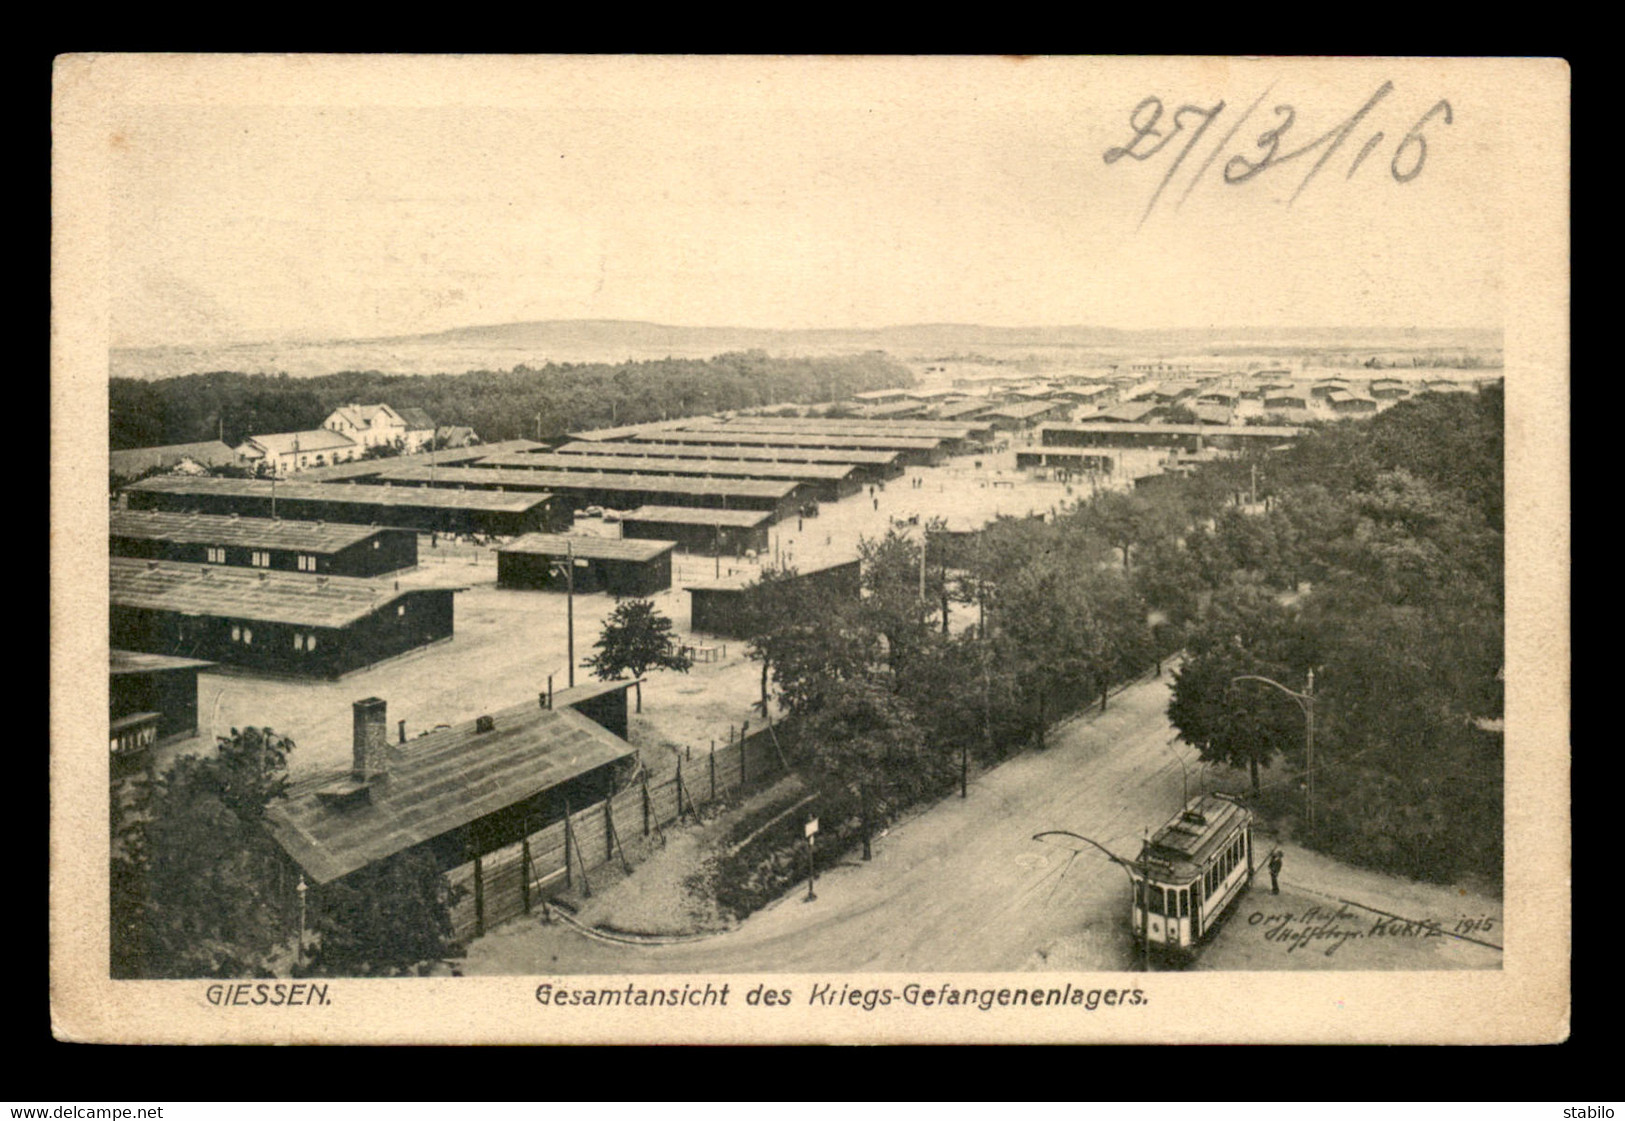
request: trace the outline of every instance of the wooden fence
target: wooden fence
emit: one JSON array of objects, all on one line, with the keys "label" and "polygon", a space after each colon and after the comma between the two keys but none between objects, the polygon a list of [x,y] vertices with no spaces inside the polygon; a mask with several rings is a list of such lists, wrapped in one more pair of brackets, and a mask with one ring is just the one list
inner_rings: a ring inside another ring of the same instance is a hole
[{"label": "wooden fence", "polygon": [[644,781],[592,805],[571,809],[563,818],[509,846],[489,852],[447,873],[451,884],[465,892],[451,914],[456,937],[465,941],[508,919],[531,912],[542,900],[564,891],[590,892],[593,876],[614,861],[630,872],[632,859],[664,827],[741,788],[758,786],[783,776],[786,766],[778,746],[790,747],[784,726],[779,724],[777,745],[772,731],[764,728],[740,741],[685,759],[672,779],[654,785]]}]

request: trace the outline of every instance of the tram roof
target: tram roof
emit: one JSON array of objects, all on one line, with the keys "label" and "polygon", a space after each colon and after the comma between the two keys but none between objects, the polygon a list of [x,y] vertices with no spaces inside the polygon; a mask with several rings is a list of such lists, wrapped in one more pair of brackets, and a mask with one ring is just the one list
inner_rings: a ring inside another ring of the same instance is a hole
[{"label": "tram roof", "polygon": [[1188,866],[1193,877],[1210,856],[1225,843],[1250,814],[1241,804],[1218,794],[1207,794],[1189,805],[1154,834],[1142,852],[1140,863],[1173,865],[1177,874],[1182,873],[1181,865]]}]

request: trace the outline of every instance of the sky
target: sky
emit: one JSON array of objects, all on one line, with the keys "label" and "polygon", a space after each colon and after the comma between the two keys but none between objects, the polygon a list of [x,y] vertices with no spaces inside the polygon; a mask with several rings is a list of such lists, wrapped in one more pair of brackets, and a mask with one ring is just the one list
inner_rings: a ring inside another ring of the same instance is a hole
[{"label": "sky", "polygon": [[[698,326],[863,327],[936,322],[1137,328],[1286,326],[1501,327],[1502,214],[1496,176],[1501,131],[1491,87],[1465,63],[1047,59],[263,59],[175,61],[178,70],[132,82],[110,116],[110,308],[113,345],[142,346],[268,339],[381,337],[524,320],[606,318]],[[1392,83],[1296,198],[1290,198],[1331,141],[1239,182],[1263,132],[1292,115],[1277,152],[1283,155],[1347,123],[1388,82]],[[1163,148],[1141,160],[1154,135],[1109,163],[1105,153],[1132,141],[1131,115],[1146,97],[1161,97]],[[1225,103],[1180,159],[1204,116],[1178,107],[1210,108]],[[1442,109],[1402,151],[1405,134],[1443,98]],[[1152,210],[1146,207],[1177,158],[1180,164]]]}]

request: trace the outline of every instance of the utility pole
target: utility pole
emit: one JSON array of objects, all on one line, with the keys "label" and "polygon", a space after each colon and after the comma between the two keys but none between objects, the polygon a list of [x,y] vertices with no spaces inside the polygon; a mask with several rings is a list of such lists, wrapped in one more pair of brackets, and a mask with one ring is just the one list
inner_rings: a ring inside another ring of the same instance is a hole
[{"label": "utility pole", "polygon": [[1306,783],[1306,815],[1311,834],[1315,829],[1314,766],[1314,706],[1315,702],[1314,687],[1314,672],[1312,668],[1307,671],[1305,692],[1299,693],[1269,678],[1258,675],[1242,675],[1231,679],[1231,684],[1244,680],[1254,680],[1270,685],[1295,700],[1303,711],[1306,719],[1306,756],[1305,761]]},{"label": "utility pole", "polygon": [[[567,586],[567,629],[568,687],[574,688],[575,683],[574,637],[573,614],[573,574],[575,566],[573,551],[573,540],[566,538],[567,556],[562,566]],[[555,562],[549,565],[553,575],[558,575],[561,566]]]},{"label": "utility pole", "polygon": [[573,575],[574,567],[573,542],[567,541],[567,567],[566,571],[567,589],[567,652],[569,660],[568,685],[573,689],[575,682],[574,639],[573,616]]},{"label": "utility pole", "polygon": [[1304,707],[1306,719],[1306,765],[1308,812],[1308,819],[1311,835],[1315,830],[1315,802],[1314,791],[1315,775],[1314,752],[1314,672],[1311,667],[1307,672]]},{"label": "utility pole", "polygon": [[1190,801],[1188,791],[1188,769],[1182,757],[1178,752],[1173,750],[1173,745],[1177,742],[1178,736],[1167,740],[1167,745],[1180,765],[1182,774],[1182,791],[1183,795],[1182,808],[1188,808]]},{"label": "utility pole", "polygon": [[299,908],[299,937],[297,951],[297,964],[302,969],[304,965],[304,959],[306,940],[306,899],[308,888],[302,872],[296,886]]}]

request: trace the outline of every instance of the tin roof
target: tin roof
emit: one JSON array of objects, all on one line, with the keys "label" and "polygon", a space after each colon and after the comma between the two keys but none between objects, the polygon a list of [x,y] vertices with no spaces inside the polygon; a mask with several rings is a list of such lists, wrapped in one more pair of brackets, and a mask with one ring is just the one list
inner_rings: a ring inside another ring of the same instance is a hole
[{"label": "tin roof", "polygon": [[237,464],[241,459],[235,450],[220,441],[212,440],[183,444],[119,450],[110,452],[110,471],[115,474],[130,476],[155,467],[171,467],[187,459],[206,466],[220,466]]},{"label": "tin roof", "polygon": [[[503,493],[492,491],[451,491],[434,488],[385,486],[381,485],[290,482],[278,482],[274,484],[277,498],[286,500],[375,505],[382,508],[407,507],[473,510],[487,512],[524,512],[550,500],[552,496],[545,493]],[[204,497],[219,496],[270,499],[273,485],[272,481],[211,478],[189,478],[162,476],[140,481],[124,488],[129,491]]]},{"label": "tin roof", "polygon": [[1138,422],[1155,410],[1156,406],[1149,403],[1131,403],[1120,403],[1097,414],[1102,419],[1119,419],[1130,424]]},{"label": "tin roof", "polygon": [[591,535],[531,533],[520,537],[499,549],[499,553],[518,553],[562,557],[573,550],[574,557],[591,560],[618,560],[646,562],[675,549],[675,543],[650,539],[613,538]]},{"label": "tin roof", "polygon": [[607,441],[601,442],[581,441],[566,444],[555,450],[558,455],[660,456],[672,458],[751,462],[783,462],[786,455],[794,462],[884,466],[895,463],[899,453],[887,451],[768,447],[724,447],[653,442],[643,443]]},{"label": "tin roof", "polygon": [[395,591],[389,582],[349,577],[323,577],[269,570],[113,557],[110,561],[110,593],[113,606],[330,628],[342,628],[401,598],[423,591]]},{"label": "tin roof", "polygon": [[973,416],[982,412],[989,408],[989,403],[985,400],[956,402],[937,406],[935,411],[937,416],[944,419],[950,419]]},{"label": "tin roof", "polygon": [[745,528],[750,528],[766,524],[772,519],[772,513],[767,511],[735,510],[696,507],[650,506],[640,507],[622,515],[622,522],[641,522]]},{"label": "tin roof", "polygon": [[661,434],[663,442],[676,443],[760,446],[849,448],[869,450],[928,451],[938,449],[942,438],[907,437],[886,435],[866,435],[826,434],[803,431],[789,432],[748,431],[730,428],[721,428],[710,430],[672,430]]},{"label": "tin roof", "polygon": [[388,774],[367,787],[367,794],[344,805],[328,804],[317,792],[348,776],[348,771],[312,778],[290,788],[287,798],[269,804],[264,818],[273,837],[315,883],[329,883],[359,869],[516,804],[588,772],[633,756],[634,747],[568,707],[548,710],[533,702],[496,712],[492,731],[478,732],[475,720],[388,748]]},{"label": "tin roof", "polygon": [[1064,403],[1048,400],[1035,400],[1033,401],[1021,401],[995,407],[982,414],[987,418],[1027,419],[1064,407]]},{"label": "tin roof", "polygon": [[[740,572],[733,575],[709,581],[685,584],[685,591],[720,591],[724,592],[741,591],[755,584],[759,577],[755,572]],[[795,577],[803,577],[812,576],[828,571],[862,564],[860,558],[852,557],[841,560],[821,563],[813,567],[796,570]]]},{"label": "tin roof", "polygon": [[381,527],[324,522],[154,511],[115,510],[110,514],[110,536],[182,543],[294,549],[317,553],[333,553],[366,540],[383,531]]},{"label": "tin roof", "polygon": [[381,480],[417,483],[433,481],[437,488],[455,484],[492,487],[542,487],[549,491],[598,490],[730,497],[783,498],[795,493],[798,484],[791,481],[659,475],[614,474],[593,471],[571,472],[492,467],[458,467],[438,468],[414,467],[383,474]]},{"label": "tin roof", "polygon": [[708,461],[668,456],[649,456],[639,457],[588,453],[538,454],[519,453],[486,457],[476,461],[475,466],[484,467],[565,470],[594,470],[614,474],[632,473],[653,474],[689,473],[722,477],[795,479],[800,480],[840,480],[852,474],[854,467],[850,464],[752,464],[736,460]]},{"label": "tin roof", "polygon": [[217,664],[211,661],[116,649],[110,649],[110,675],[138,674],[195,668],[202,669]]},{"label": "tin roof", "polygon": [[1042,426],[1038,431],[1061,431],[1103,435],[1122,434],[1173,435],[1211,437],[1229,435],[1276,439],[1300,436],[1303,432],[1296,427],[1277,426],[1226,425],[1075,423],[1071,424],[1050,424]]},{"label": "tin roof", "polygon": [[358,447],[357,442],[345,435],[328,429],[317,429],[298,432],[251,435],[246,442],[255,445],[272,455],[316,453]]},{"label": "tin roof", "polygon": [[924,419],[875,420],[846,418],[778,418],[764,419],[740,417],[719,425],[684,427],[683,431],[745,431],[767,433],[800,433],[861,436],[878,435],[932,439],[966,439],[981,425],[961,423],[949,423]]},{"label": "tin roof", "polygon": [[508,453],[516,453],[545,447],[533,441],[520,439],[489,444],[446,448],[437,451],[356,461],[299,471],[298,480],[304,482],[328,482],[375,475],[385,471],[407,466],[434,464],[466,463],[485,456]]},{"label": "tin roof", "polygon": [[686,420],[652,422],[569,433],[571,440],[584,441],[622,441],[677,427],[689,421]]},{"label": "tin roof", "polygon": [[876,419],[891,418],[901,418],[922,413],[927,407],[925,403],[917,401],[903,401],[885,404],[860,407],[864,417]]}]

